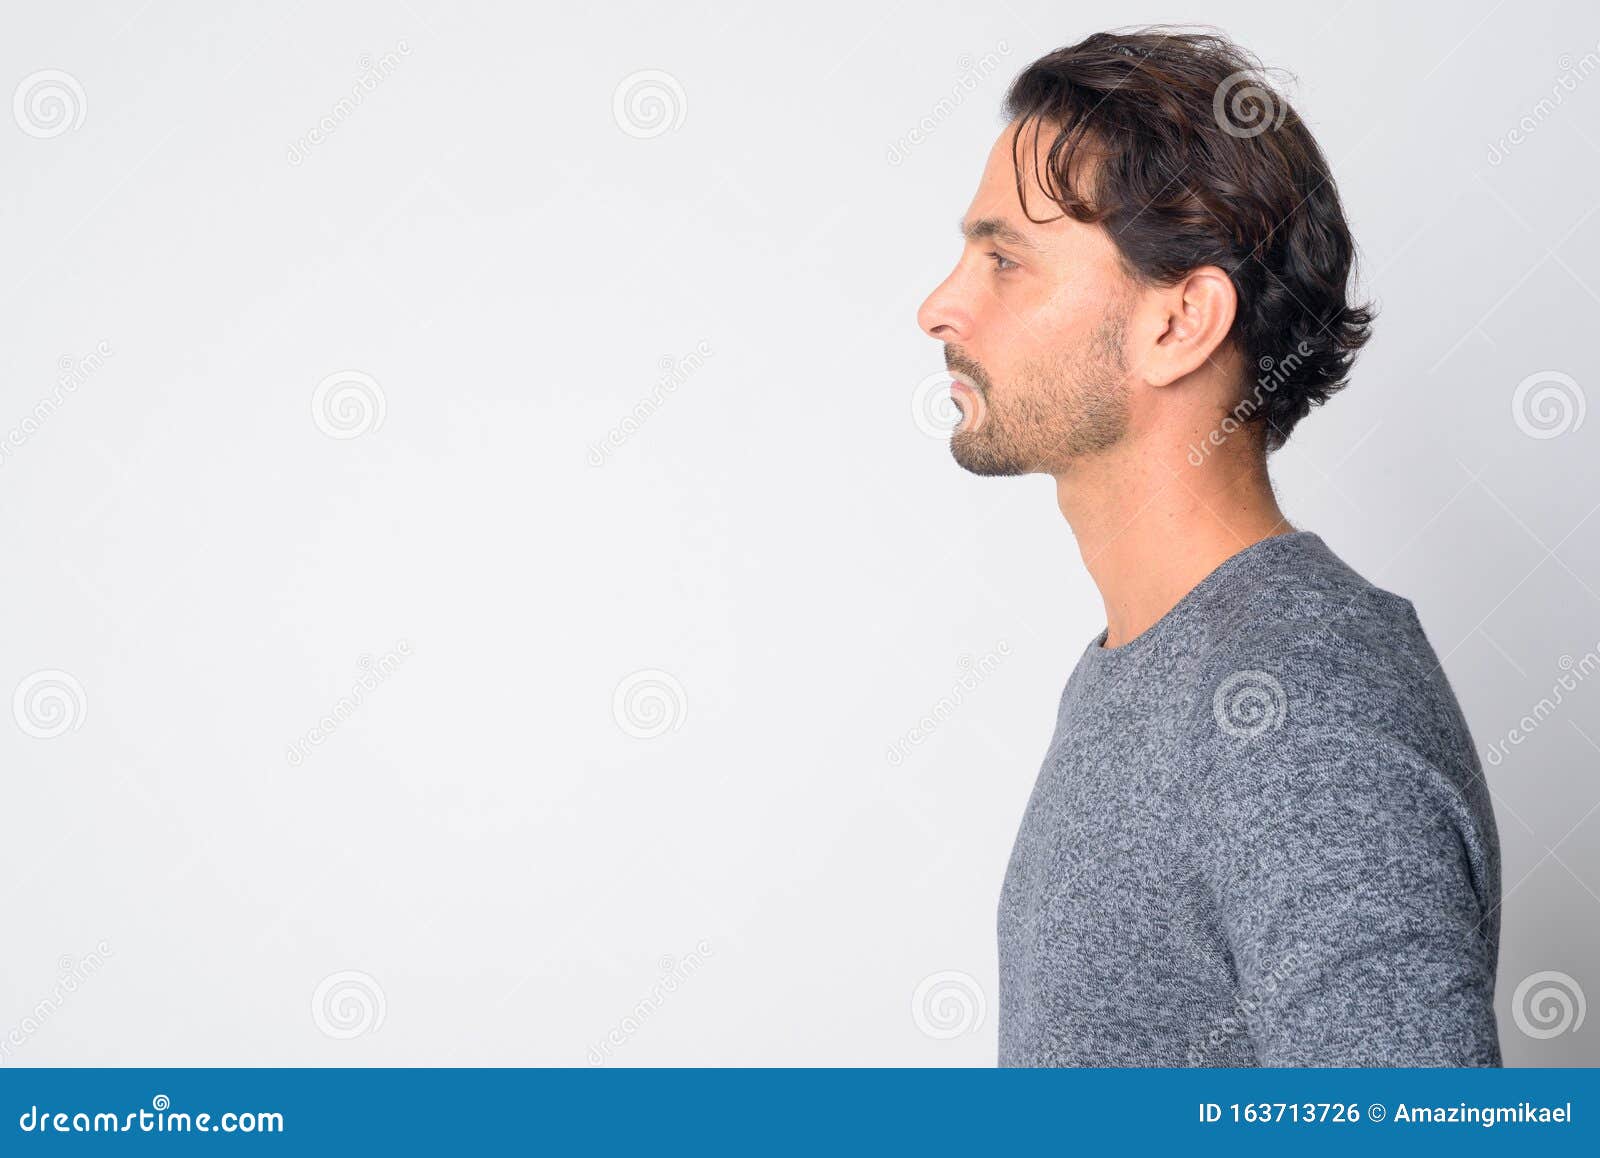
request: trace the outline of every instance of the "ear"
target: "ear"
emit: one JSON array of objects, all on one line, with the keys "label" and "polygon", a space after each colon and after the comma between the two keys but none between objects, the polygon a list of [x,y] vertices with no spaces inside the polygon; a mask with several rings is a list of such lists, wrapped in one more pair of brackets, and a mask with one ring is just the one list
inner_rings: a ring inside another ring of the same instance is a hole
[{"label": "ear", "polygon": [[1155,341],[1147,351],[1143,376],[1152,386],[1167,386],[1202,368],[1225,341],[1232,327],[1237,306],[1237,296],[1231,280],[1223,270],[1215,266],[1202,266],[1192,271],[1174,285],[1156,293],[1154,304],[1158,310],[1153,329],[1158,332]]}]

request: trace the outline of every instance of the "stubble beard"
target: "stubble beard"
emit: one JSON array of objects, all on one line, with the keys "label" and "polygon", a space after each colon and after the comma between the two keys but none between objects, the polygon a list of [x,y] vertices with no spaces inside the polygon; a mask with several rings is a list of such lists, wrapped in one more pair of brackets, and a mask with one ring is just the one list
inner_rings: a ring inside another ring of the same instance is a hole
[{"label": "stubble beard", "polygon": [[950,441],[955,462],[971,473],[989,477],[1058,472],[1076,459],[1106,451],[1124,438],[1128,423],[1128,390],[1122,342],[1128,313],[1112,307],[1100,321],[1088,340],[1077,350],[1022,365],[997,398],[982,368],[959,358],[947,362],[976,386],[982,395],[974,421],[965,419]]}]

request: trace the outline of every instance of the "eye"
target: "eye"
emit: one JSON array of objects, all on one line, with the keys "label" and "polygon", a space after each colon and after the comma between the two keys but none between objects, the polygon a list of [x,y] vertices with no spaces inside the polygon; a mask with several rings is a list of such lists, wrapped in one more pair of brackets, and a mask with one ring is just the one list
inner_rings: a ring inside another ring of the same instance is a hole
[{"label": "eye", "polygon": [[1011,260],[996,252],[991,251],[985,255],[997,262],[995,272],[1004,272],[1010,269],[1018,268],[1018,263]]}]

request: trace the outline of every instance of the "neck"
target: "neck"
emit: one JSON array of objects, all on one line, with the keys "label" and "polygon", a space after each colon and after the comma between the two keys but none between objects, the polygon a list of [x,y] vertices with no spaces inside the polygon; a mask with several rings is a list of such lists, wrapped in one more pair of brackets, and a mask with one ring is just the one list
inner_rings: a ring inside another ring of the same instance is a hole
[{"label": "neck", "polygon": [[1208,455],[1191,454],[1188,446],[1119,445],[1074,464],[1056,476],[1058,503],[1078,542],[1085,565],[1099,590],[1106,610],[1106,648],[1120,647],[1152,626],[1224,560],[1265,538],[1294,531],[1275,501],[1259,441],[1237,435]]}]

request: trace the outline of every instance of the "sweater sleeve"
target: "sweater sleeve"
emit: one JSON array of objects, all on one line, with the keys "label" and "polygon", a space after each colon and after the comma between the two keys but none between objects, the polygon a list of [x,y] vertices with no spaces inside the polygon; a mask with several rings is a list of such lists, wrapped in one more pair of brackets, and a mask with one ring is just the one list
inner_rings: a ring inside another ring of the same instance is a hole
[{"label": "sweater sleeve", "polygon": [[[1360,705],[1328,705],[1290,661],[1276,671],[1232,672],[1218,682],[1219,693],[1193,748],[1206,835],[1198,853],[1236,974],[1239,1002],[1260,1065],[1501,1065],[1494,1008],[1498,895],[1486,895],[1485,878],[1499,891],[1496,840],[1451,775],[1384,729],[1380,712],[1364,716]],[[1494,871],[1486,875],[1482,858],[1494,857]]]}]

